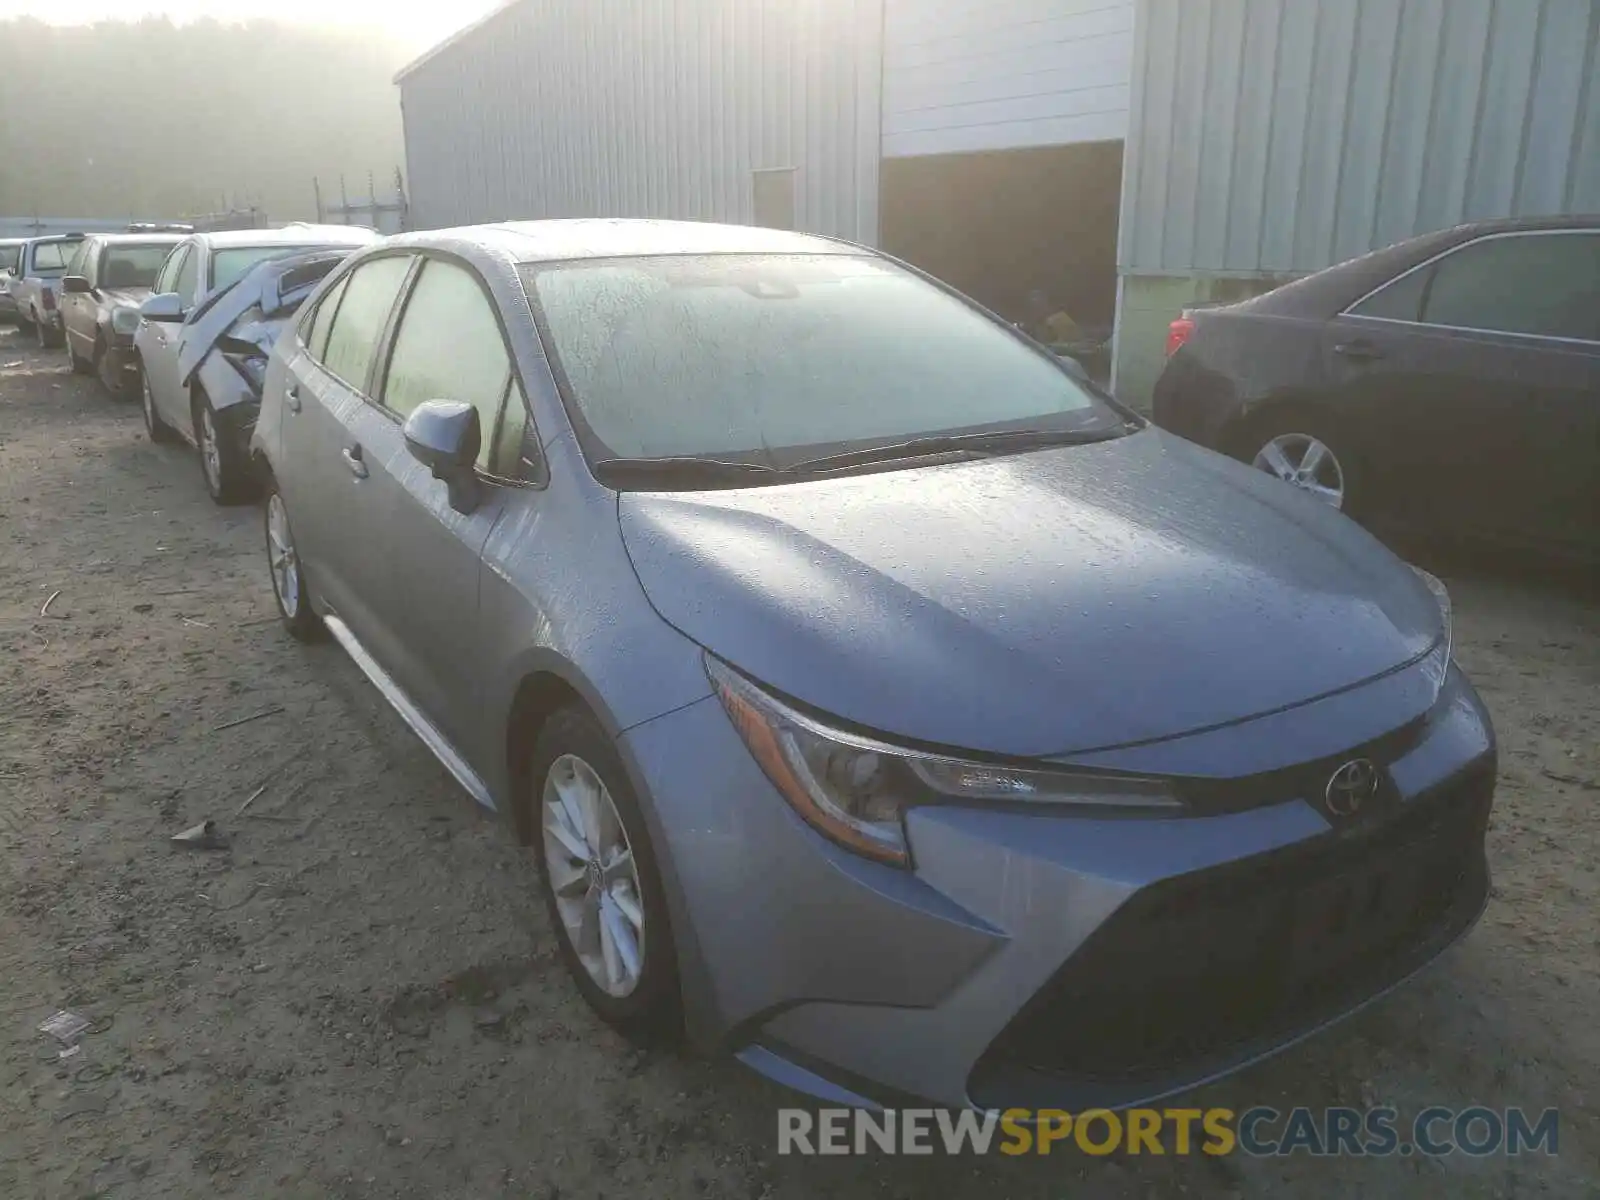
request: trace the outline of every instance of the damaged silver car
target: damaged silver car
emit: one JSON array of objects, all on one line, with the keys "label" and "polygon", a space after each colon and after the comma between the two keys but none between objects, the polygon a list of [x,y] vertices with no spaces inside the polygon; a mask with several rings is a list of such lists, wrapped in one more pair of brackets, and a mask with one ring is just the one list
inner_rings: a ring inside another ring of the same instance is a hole
[{"label": "damaged silver car", "polygon": [[304,252],[259,263],[229,286],[208,296],[182,326],[176,340],[178,379],[183,393],[204,397],[204,403],[195,405],[198,417],[191,427],[161,424],[159,440],[171,441],[180,435],[197,446],[208,494],[220,505],[253,500],[257,490],[247,452],[259,407],[267,357],[280,333],[315,287],[347,257],[353,248],[341,247]]}]

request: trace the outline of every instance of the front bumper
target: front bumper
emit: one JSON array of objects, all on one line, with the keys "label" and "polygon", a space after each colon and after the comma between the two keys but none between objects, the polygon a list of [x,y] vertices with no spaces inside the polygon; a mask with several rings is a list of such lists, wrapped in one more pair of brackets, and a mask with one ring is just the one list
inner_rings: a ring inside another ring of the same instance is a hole
[{"label": "front bumper", "polygon": [[0,290],[0,318],[14,319],[18,312],[18,307],[14,298],[7,292]]},{"label": "front bumper", "polygon": [[1301,787],[1256,808],[1181,818],[1092,818],[1012,808],[925,807],[911,811],[906,824],[917,868],[908,873],[858,859],[827,842],[796,818],[762,775],[713,698],[628,731],[627,749],[654,801],[653,836],[663,846],[690,1031],[777,1079],[837,1102],[889,1103],[910,1096],[949,1106],[1070,1108],[1131,1106],[1185,1090],[1281,1049],[1363,1005],[1419,969],[1472,926],[1488,891],[1483,845],[1496,759],[1488,717],[1466,679],[1453,670],[1438,707],[1411,729],[1347,749],[1348,758],[1369,752],[1387,771],[1383,814],[1336,829]]}]

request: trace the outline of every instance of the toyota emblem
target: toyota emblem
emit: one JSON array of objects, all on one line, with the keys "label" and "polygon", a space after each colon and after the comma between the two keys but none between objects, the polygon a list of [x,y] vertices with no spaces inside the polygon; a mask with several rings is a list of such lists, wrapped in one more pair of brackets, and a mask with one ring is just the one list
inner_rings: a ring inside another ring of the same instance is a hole
[{"label": "toyota emblem", "polygon": [[1324,796],[1327,809],[1334,817],[1349,818],[1355,816],[1377,793],[1379,785],[1379,772],[1375,765],[1367,759],[1357,759],[1343,764],[1331,776],[1326,786]]}]

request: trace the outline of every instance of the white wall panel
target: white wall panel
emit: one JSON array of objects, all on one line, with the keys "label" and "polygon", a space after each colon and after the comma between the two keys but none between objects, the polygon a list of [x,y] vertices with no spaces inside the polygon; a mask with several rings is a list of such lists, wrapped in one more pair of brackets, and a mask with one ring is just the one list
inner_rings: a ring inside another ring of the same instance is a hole
[{"label": "white wall panel", "polygon": [[904,157],[1122,139],[1127,128],[1135,0],[886,0],[884,19],[883,86],[883,150],[885,157]]},{"label": "white wall panel", "polygon": [[414,225],[424,228],[504,219],[577,216],[636,216],[746,222],[753,220],[753,170],[797,167],[796,222],[801,229],[870,242],[876,241],[880,120],[881,0],[519,0],[414,63],[399,75]]}]

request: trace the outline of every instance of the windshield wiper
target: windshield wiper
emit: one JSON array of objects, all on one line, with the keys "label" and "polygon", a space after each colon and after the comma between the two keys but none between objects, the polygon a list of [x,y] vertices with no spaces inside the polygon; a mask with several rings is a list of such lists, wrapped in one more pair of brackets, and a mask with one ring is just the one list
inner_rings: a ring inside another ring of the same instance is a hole
[{"label": "windshield wiper", "polygon": [[761,463],[732,461],[692,456],[665,456],[661,457],[614,457],[595,461],[593,467],[597,478],[611,477],[623,480],[691,475],[714,480],[740,480],[759,475],[772,475],[781,473],[775,468]]},{"label": "windshield wiper", "polygon": [[1039,446],[1067,446],[1088,444],[1117,438],[1129,431],[1126,421],[1108,429],[1088,430],[1006,430],[924,437],[801,461],[784,468],[785,472],[802,473],[880,462],[965,452],[982,453]]}]

